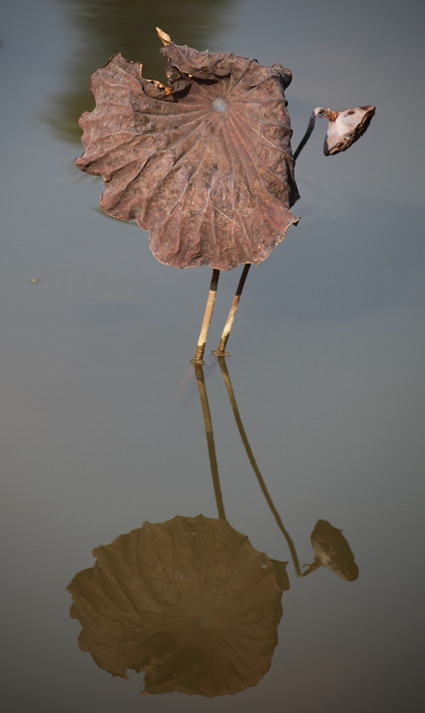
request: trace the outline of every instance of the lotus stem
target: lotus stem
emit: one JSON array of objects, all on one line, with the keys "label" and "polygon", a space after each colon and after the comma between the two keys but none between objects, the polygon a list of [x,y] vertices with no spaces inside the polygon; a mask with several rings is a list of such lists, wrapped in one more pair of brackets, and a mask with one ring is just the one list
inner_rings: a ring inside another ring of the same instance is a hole
[{"label": "lotus stem", "polygon": [[234,321],[243,288],[251,265],[245,263],[238,285],[232,304],[221,338],[218,349],[213,353],[217,356],[221,357],[227,355],[225,350],[227,343]]},{"label": "lotus stem", "polygon": [[216,296],[220,271],[217,269],[213,269],[209,292],[201,329],[193,362],[200,365],[203,361],[203,356],[208,333],[214,307]]},{"label": "lotus stem", "polygon": [[224,506],[220,483],[216,453],[211,414],[207,395],[205,383],[202,363],[195,363],[194,365],[203,415],[211,472],[216,502],[219,518],[226,519]]},{"label": "lotus stem", "polygon": [[[313,110],[311,115],[307,129],[297,148],[293,154],[294,161],[296,161],[301,151],[304,147],[309,139],[314,129],[315,125],[316,117],[319,115],[327,115],[327,112],[331,112],[331,110],[325,109],[322,107],[318,107]],[[332,112],[333,115],[335,112]]]},{"label": "lotus stem", "polygon": [[267,504],[273,515],[279,528],[284,536],[289,548],[294,566],[297,576],[302,576],[299,561],[293,541],[285,527],[269,493],[262,475],[255,458],[242,422],[229,374],[225,358],[221,357],[219,362],[223,378],[229,398],[238,430],[246,452],[248,459],[256,477],[259,485]]},{"label": "lotus stem", "polygon": [[304,577],[315,571],[323,565],[317,557],[313,562],[313,563],[309,565],[307,569],[303,572],[301,576]]}]

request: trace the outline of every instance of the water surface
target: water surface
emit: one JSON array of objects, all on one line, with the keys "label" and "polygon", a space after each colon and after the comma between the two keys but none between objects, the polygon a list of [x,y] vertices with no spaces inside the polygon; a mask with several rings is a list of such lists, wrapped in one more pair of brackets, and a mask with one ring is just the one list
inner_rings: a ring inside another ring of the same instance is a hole
[{"label": "water surface", "polygon": [[[423,153],[418,147],[423,131],[423,6],[420,2],[316,3],[302,0],[293,8],[282,2],[161,3],[156,13],[140,2],[19,1],[2,3],[0,66],[3,99],[0,120],[2,141],[1,240],[1,438],[3,573],[2,710],[89,711],[263,710],[266,706],[291,711],[414,711],[423,697],[422,664],[424,573],[424,268]],[[230,344],[227,365],[243,428],[275,511],[271,509],[247,456],[220,366],[210,352],[216,346],[240,272],[222,274],[204,371],[224,510],[229,524],[269,558],[286,562],[290,588],[282,592],[283,613],[269,672],[253,688],[211,699],[179,693],[139,697],[144,677],[131,672],[128,681],[111,676],[78,648],[79,623],[68,616],[71,598],[65,588],[77,572],[94,565],[93,549],[137,528],[181,516],[218,518],[198,388],[191,364],[210,278],[209,268],[182,271],[158,264],[149,252],[146,232],[105,217],[98,209],[101,182],[80,174],[72,162],[81,153],[77,116],[92,105],[88,89],[90,73],[118,51],[145,64],[146,76],[162,78],[154,25],[162,26],[178,43],[256,57],[263,64],[278,62],[294,71],[287,93],[295,144],[302,135],[313,107],[375,103],[378,110],[367,134],[344,155],[324,158],[320,125],[297,162],[297,180],[302,198],[293,210],[303,218],[266,262],[251,270]],[[323,567],[300,579],[276,512],[295,547],[301,566],[314,558],[309,536],[319,519],[343,530],[359,568],[359,578],[349,582]]]}]

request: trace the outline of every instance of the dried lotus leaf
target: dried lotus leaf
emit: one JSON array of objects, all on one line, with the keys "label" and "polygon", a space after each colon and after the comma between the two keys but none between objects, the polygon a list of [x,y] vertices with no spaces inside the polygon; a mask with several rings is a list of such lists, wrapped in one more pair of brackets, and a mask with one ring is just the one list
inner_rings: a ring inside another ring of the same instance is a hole
[{"label": "dried lotus leaf", "polygon": [[140,64],[128,61],[118,54],[92,75],[91,88],[96,104],[94,111],[84,113],[80,120],[84,153],[75,163],[86,173],[102,176],[106,186],[100,204],[106,214],[122,220],[136,219],[140,227],[149,231],[151,251],[160,262],[181,267],[207,265],[222,270],[229,270],[243,263],[261,263],[284,237],[289,226],[299,221],[289,209],[299,197],[294,177],[290,139],[292,134],[284,91],[292,79],[291,72],[280,65],[262,66],[255,60],[224,53],[199,52],[186,46],[177,46],[164,34],[161,52],[164,57],[169,88],[142,77]]}]

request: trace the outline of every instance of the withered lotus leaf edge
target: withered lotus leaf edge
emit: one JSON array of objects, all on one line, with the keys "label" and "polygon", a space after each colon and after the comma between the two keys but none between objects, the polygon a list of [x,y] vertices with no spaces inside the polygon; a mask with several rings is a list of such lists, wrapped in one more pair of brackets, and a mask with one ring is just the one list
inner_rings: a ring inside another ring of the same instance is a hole
[{"label": "withered lotus leaf edge", "polygon": [[352,107],[338,112],[327,109],[321,114],[330,120],[328,126],[324,146],[324,155],[333,155],[346,150],[364,134],[370,124],[376,110],[375,106],[369,105]]}]

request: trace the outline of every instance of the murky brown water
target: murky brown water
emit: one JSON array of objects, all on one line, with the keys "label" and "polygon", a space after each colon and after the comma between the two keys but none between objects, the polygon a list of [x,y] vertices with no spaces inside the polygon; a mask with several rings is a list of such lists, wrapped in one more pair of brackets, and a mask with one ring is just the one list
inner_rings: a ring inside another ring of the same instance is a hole
[{"label": "murky brown water", "polygon": [[[280,2],[161,3],[159,8],[139,2],[18,1],[1,3],[0,71],[2,84],[1,135],[1,336],[2,610],[2,711],[52,711],[258,711],[270,707],[295,713],[417,710],[423,697],[424,574],[424,265],[423,156],[417,148],[423,132],[423,6],[420,2],[317,3],[300,1],[292,11]],[[312,107],[376,103],[377,113],[366,136],[347,153],[325,159],[319,125],[297,164],[300,224],[261,266],[251,269],[230,343],[231,356],[221,364],[209,353],[217,344],[240,272],[222,274],[203,376],[191,366],[210,278],[209,268],[182,271],[158,264],[149,252],[146,232],[105,217],[97,208],[102,183],[81,174],[72,163],[81,150],[76,119],[91,103],[88,87],[90,73],[118,51],[145,64],[146,76],[162,78],[154,25],[162,26],[177,42],[255,57],[263,64],[279,62],[293,70],[294,79],[287,91],[295,145],[304,132]],[[134,548],[123,557],[117,547],[95,553],[119,552],[104,584],[84,598],[84,627],[97,629],[88,645],[103,668],[77,646],[81,625],[69,616],[71,597],[66,587],[82,569],[90,580],[100,575],[91,551],[133,531]],[[109,675],[151,663],[150,680],[130,670],[128,680]],[[298,577],[317,555],[322,566]],[[196,693],[159,693],[173,687]],[[170,525],[140,529],[145,521]],[[154,694],[139,699],[145,684]]]}]

